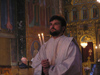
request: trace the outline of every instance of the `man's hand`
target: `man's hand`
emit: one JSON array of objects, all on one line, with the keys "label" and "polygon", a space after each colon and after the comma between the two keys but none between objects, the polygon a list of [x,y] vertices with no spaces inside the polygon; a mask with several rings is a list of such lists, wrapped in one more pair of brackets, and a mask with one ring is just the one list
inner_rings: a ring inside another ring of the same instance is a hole
[{"label": "man's hand", "polygon": [[41,65],[42,63],[43,71],[45,74],[46,75],[48,75],[48,73],[50,65],[48,59],[44,60],[42,60]]}]

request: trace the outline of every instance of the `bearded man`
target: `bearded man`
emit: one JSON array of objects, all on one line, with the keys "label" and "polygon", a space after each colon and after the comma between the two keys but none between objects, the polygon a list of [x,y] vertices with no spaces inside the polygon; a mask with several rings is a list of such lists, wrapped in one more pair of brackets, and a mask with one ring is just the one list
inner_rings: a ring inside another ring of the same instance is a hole
[{"label": "bearded man", "polygon": [[82,75],[82,58],[80,50],[78,46],[78,45],[73,37],[68,37],[64,35],[64,32],[66,28],[66,22],[64,18],[60,16],[55,15],[51,17],[50,22],[50,33],[52,36],[46,43],[42,45],[39,51],[35,57],[32,63],[32,67],[35,68],[34,75]]}]

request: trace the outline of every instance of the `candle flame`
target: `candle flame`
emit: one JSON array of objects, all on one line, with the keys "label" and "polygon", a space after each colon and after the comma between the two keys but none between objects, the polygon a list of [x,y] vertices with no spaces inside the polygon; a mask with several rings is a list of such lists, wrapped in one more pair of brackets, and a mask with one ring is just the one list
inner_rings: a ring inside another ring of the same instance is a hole
[{"label": "candle flame", "polygon": [[37,35],[40,37],[40,34]]},{"label": "candle flame", "polygon": [[40,34],[43,36],[43,33]]}]

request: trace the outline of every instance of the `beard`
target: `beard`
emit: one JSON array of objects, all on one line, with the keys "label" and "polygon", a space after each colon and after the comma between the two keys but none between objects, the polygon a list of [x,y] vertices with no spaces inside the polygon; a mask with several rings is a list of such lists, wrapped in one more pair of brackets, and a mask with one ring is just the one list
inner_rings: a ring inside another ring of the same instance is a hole
[{"label": "beard", "polygon": [[50,30],[50,34],[53,36],[58,36],[60,33],[60,31],[56,31],[52,32]]}]

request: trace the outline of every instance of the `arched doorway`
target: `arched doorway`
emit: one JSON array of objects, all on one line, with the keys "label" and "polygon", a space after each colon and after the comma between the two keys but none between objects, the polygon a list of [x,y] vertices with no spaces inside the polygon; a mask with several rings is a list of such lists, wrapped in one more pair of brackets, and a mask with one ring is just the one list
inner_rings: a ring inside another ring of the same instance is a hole
[{"label": "arched doorway", "polygon": [[93,62],[94,62],[94,51],[93,46],[93,42],[87,42],[88,44],[85,48],[81,47],[82,49],[82,62],[87,62],[88,61],[88,57],[90,57],[90,61]]},{"label": "arched doorway", "polygon": [[94,62],[94,54],[93,41],[92,37],[88,35],[85,35],[81,37],[80,42],[80,43],[85,42],[87,43],[87,46],[83,48],[81,45],[82,55],[82,62],[87,62],[88,61],[88,57],[90,57],[90,61],[93,62]]}]

